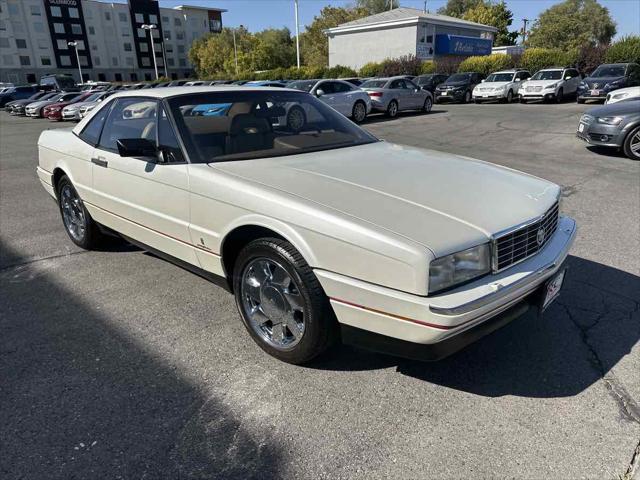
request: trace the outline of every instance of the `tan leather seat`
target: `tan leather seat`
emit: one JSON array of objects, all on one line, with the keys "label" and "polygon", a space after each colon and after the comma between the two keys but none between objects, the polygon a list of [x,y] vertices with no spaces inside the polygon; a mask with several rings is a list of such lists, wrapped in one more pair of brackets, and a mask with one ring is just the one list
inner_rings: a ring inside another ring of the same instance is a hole
[{"label": "tan leather seat", "polygon": [[146,125],[141,134],[141,138],[143,138],[155,142],[156,138],[155,131],[156,133],[156,123],[155,121],[151,121]]}]

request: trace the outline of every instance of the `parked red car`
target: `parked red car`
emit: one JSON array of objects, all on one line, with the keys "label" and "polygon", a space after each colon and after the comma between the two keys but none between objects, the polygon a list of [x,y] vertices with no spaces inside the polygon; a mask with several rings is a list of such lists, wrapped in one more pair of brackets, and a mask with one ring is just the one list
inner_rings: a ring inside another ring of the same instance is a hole
[{"label": "parked red car", "polygon": [[95,92],[85,92],[81,93],[67,101],[56,103],[44,107],[43,112],[43,117],[51,120],[62,121],[62,109],[66,106],[75,103],[80,102],[94,93]]}]

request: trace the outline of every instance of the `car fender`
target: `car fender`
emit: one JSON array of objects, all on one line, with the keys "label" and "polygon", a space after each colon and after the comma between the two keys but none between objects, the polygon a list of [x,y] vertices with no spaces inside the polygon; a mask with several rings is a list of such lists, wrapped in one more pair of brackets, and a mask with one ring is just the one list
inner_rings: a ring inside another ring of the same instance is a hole
[{"label": "car fender", "polygon": [[220,236],[221,239],[219,247],[219,252],[223,251],[225,241],[230,233],[238,228],[248,226],[253,226],[262,227],[271,230],[292,244],[310,266],[316,266],[318,262],[311,248],[300,232],[291,225],[277,219],[264,215],[255,213],[251,213],[239,217],[235,219],[224,228]]}]

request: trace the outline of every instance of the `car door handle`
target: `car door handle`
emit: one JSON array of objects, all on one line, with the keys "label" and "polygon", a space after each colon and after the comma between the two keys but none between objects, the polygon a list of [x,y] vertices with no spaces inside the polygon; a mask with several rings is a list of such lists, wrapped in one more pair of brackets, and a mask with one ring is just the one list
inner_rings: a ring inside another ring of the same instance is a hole
[{"label": "car door handle", "polygon": [[91,162],[98,166],[105,168],[109,167],[108,166],[108,162],[101,157],[93,157],[92,159],[91,157]]}]

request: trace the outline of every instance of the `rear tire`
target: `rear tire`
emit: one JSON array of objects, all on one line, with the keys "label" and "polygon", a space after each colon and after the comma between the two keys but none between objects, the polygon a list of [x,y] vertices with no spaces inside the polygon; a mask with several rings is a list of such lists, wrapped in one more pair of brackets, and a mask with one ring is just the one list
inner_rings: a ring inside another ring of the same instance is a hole
[{"label": "rear tire", "polygon": [[354,103],[352,110],[352,118],[355,123],[360,124],[366,119],[367,113],[366,105],[363,101],[359,100]]},{"label": "rear tire", "polygon": [[98,225],[91,217],[80,197],[68,177],[63,175],[56,186],[57,198],[63,224],[68,235],[72,242],[83,249],[90,250],[95,249],[103,243],[105,237],[100,230]]},{"label": "rear tire", "polygon": [[394,118],[397,116],[398,112],[398,104],[396,100],[391,100],[388,105],[387,109],[386,114],[389,118]]},{"label": "rear tire", "polygon": [[627,157],[633,160],[640,161],[640,126],[638,126],[629,133],[625,139],[623,146],[623,151]]},{"label": "rear tire", "polygon": [[427,96],[423,105],[422,111],[425,113],[427,113],[431,112],[433,106],[433,102],[431,98],[432,97]]},{"label": "rear tire", "polygon": [[312,270],[300,254],[289,242],[274,238],[263,238],[252,241],[240,252],[234,267],[233,281],[236,303],[245,327],[254,341],[268,354],[282,361],[294,364],[304,364],[326,351],[337,334],[337,323],[328,299]]}]

